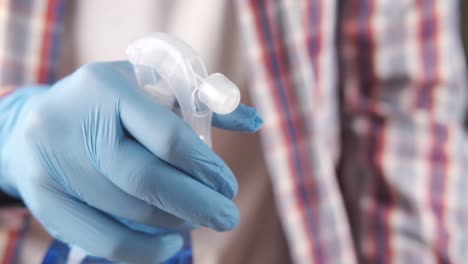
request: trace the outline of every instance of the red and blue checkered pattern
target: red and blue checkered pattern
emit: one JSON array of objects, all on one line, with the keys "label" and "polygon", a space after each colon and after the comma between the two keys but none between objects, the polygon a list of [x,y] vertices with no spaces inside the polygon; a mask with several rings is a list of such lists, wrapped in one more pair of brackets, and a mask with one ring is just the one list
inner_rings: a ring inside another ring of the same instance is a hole
[{"label": "red and blue checkered pattern", "polygon": [[[276,199],[294,262],[299,263],[464,263],[468,258],[468,207],[465,203],[465,193],[468,188],[466,140],[462,124],[466,105],[466,72],[458,29],[458,2],[453,0],[238,0],[238,10],[250,69],[251,91],[265,122],[262,134],[265,155],[273,182]],[[2,0],[0,6],[0,87],[5,97],[12,88],[22,85],[53,82],[63,18],[63,3],[59,0]],[[26,225],[19,224],[11,231],[0,224],[0,251],[3,263],[12,263],[20,250]],[[31,222],[19,219],[18,224]]]},{"label": "red and blue checkered pattern", "polygon": [[464,202],[464,190],[468,189],[468,178],[463,175],[467,161],[463,124],[466,102],[466,74],[458,28],[458,2],[453,0],[352,0],[346,1],[326,0],[240,0],[238,6],[251,72],[251,89],[256,105],[264,116],[263,145],[272,178],[278,206],[295,263],[462,263],[468,260],[468,207]]}]

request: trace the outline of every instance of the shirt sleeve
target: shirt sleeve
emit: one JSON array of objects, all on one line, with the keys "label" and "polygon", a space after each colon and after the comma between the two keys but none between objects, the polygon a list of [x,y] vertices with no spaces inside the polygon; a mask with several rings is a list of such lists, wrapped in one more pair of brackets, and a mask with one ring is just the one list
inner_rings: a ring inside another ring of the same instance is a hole
[{"label": "shirt sleeve", "polygon": [[351,0],[344,3],[340,27],[340,50],[343,73],[343,89],[345,106],[344,129],[343,187],[352,225],[353,233],[362,263],[461,263],[466,261],[468,245],[468,207],[465,199],[468,188],[466,148],[463,124],[465,109],[466,72],[458,25],[458,0],[444,0],[410,1],[403,0],[386,1]]}]

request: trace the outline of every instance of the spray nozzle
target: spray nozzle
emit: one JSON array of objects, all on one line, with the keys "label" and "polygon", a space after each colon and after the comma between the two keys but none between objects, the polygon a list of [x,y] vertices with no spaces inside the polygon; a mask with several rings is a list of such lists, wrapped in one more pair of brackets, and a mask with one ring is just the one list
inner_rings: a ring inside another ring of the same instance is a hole
[{"label": "spray nozzle", "polygon": [[172,36],[162,33],[152,33],[131,43],[127,49],[128,60],[133,64],[139,86],[149,95],[172,110],[176,101],[179,107],[181,115],[192,127],[208,145],[212,145],[210,133],[212,113],[227,114],[235,110],[240,100],[240,93],[237,86],[221,73],[215,73],[208,76],[205,66],[196,52],[184,42]]}]

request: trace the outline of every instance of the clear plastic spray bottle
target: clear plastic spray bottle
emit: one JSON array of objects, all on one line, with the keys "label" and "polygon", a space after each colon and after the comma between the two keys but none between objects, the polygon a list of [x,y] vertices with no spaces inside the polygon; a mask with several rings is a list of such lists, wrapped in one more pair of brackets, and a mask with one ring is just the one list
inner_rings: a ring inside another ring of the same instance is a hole
[{"label": "clear plastic spray bottle", "polygon": [[[127,49],[128,60],[133,64],[139,86],[151,97],[159,103],[164,105],[176,113],[187,122],[206,144],[211,147],[211,120],[213,113],[222,114],[227,114],[235,110],[240,100],[240,93],[238,87],[222,74],[218,73],[208,75],[204,64],[199,55],[187,44],[181,40],[164,33],[151,33],[132,42]],[[180,253],[165,263],[173,264],[192,263],[192,251],[189,233],[184,236],[184,247]]]}]

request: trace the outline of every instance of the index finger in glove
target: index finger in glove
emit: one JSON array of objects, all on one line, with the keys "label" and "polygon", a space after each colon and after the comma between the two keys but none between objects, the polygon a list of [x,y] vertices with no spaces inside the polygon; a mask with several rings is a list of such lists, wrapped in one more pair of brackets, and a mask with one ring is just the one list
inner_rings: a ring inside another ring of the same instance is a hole
[{"label": "index finger in glove", "polygon": [[249,133],[257,132],[263,124],[263,121],[261,117],[258,113],[255,108],[250,107],[243,104],[240,104],[232,113],[224,115],[214,113],[212,121],[212,125],[218,128],[234,131],[245,132],[251,132]]}]

